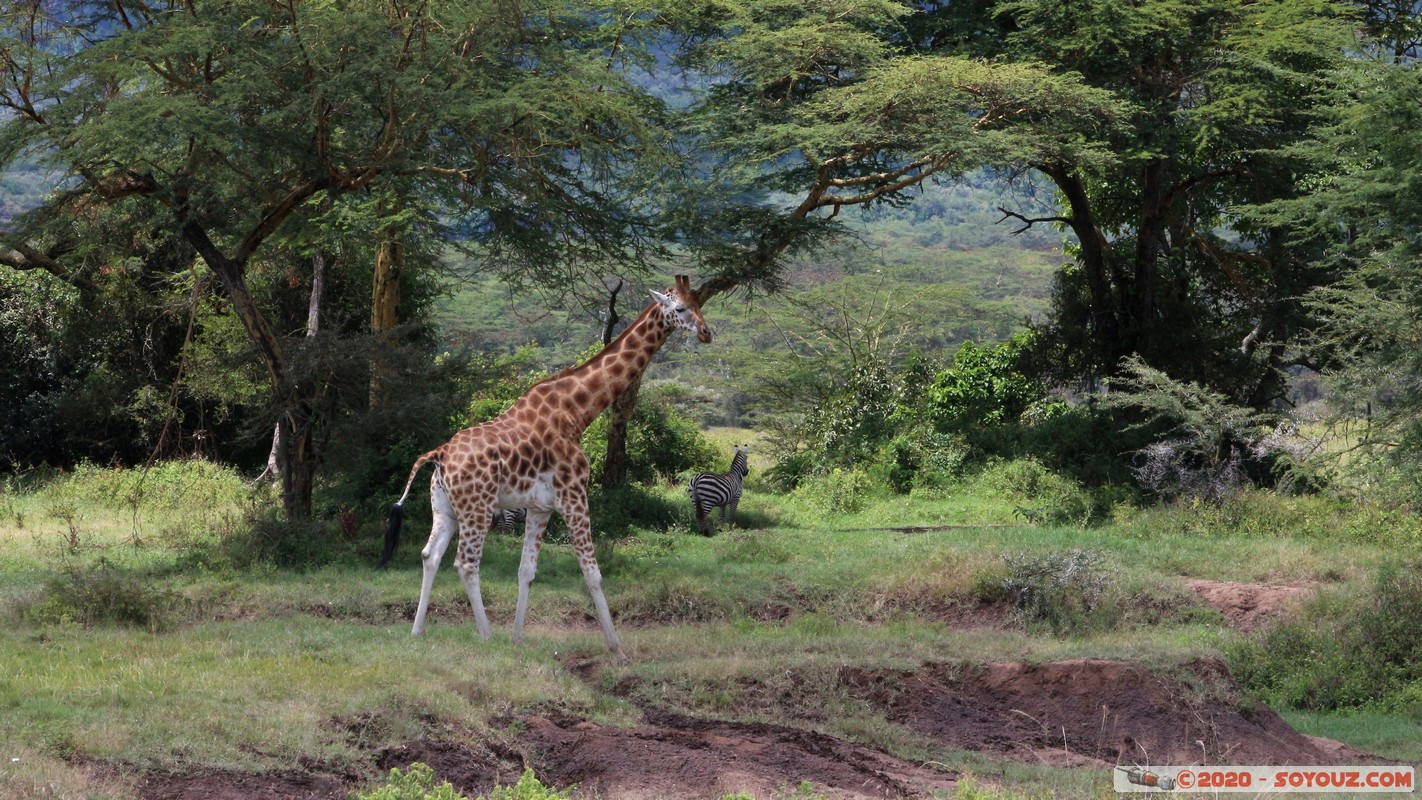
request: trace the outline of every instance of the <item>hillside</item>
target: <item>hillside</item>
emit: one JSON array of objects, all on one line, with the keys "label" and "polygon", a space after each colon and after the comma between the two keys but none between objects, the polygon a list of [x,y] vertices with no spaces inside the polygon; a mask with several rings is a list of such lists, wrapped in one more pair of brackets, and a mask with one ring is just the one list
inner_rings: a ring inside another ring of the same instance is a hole
[{"label": "hillside", "polygon": [[[1065,234],[1043,225],[1014,236],[1021,224],[1002,220],[1001,205],[1034,215],[1051,214],[1029,184],[1014,186],[987,174],[977,174],[955,184],[927,186],[907,205],[846,213],[842,222],[847,234],[833,249],[801,261],[787,274],[791,290],[778,296],[729,295],[710,303],[704,312],[718,339],[708,347],[675,340],[663,353],[648,374],[648,385],[677,380],[722,394],[735,391],[731,364],[786,350],[786,339],[816,325],[880,326],[890,361],[914,351],[943,362],[966,340],[996,343],[1047,312],[1054,273],[1065,260],[1061,247]],[[447,346],[507,356],[517,351],[535,365],[555,369],[570,364],[600,337],[602,324],[594,309],[549,306],[513,296],[491,276],[477,276],[461,281],[437,307],[436,320]],[[619,298],[619,314],[629,320],[645,300],[624,291]]]}]

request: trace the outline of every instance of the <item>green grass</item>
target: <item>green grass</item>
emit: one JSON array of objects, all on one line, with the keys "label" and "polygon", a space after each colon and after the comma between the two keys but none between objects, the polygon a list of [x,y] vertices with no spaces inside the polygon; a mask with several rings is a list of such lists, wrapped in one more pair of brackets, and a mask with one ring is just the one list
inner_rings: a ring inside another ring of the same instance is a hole
[{"label": "green grass", "polygon": [[[532,593],[528,642],[515,648],[510,641],[520,543],[515,537],[491,536],[481,573],[495,637],[478,641],[462,586],[447,564],[437,579],[428,635],[413,639],[407,621],[419,593],[418,550],[429,528],[413,510],[399,558],[383,573],[368,569],[379,544],[379,521],[327,544],[337,554],[323,567],[298,571],[234,558],[248,509],[267,501],[228,472],[172,466],[137,497],[132,474],[93,470],[0,492],[0,739],[19,760],[0,765],[0,796],[130,797],[133,787],[92,764],[143,767],[199,764],[251,772],[311,761],[359,770],[373,750],[422,736],[459,734],[497,742],[517,714],[562,712],[617,726],[639,721],[635,700],[703,715],[799,725],[882,748],[912,760],[941,762],[982,778],[964,797],[1107,796],[1109,776],[996,761],[980,754],[947,751],[835,687],[839,667],[910,669],[925,662],[1105,658],[1131,660],[1167,672],[1193,660],[1228,653],[1240,636],[1182,587],[1180,576],[1336,586],[1343,596],[1368,585],[1382,563],[1397,559],[1408,523],[1390,519],[1386,546],[1371,545],[1358,533],[1366,523],[1308,497],[1293,505],[1270,499],[1231,510],[1236,528],[1216,509],[1119,510],[1115,523],[1093,528],[1024,526],[1013,497],[975,483],[905,497],[871,494],[855,514],[834,514],[806,497],[747,490],[739,525],[708,538],[691,533],[690,515],[668,531],[640,531],[600,548],[606,590],[632,665],[623,669],[608,662],[571,547],[555,540],[546,544]],[[1098,554],[1104,614],[1062,629],[1019,623],[1006,630],[955,627],[940,620],[945,611],[999,598],[1011,564],[1077,549]],[[1406,761],[1422,761],[1422,728],[1413,716],[1361,712],[1306,714],[1285,711],[1298,728]],[[84,605],[112,605],[112,598],[153,606],[156,623],[84,615]],[[584,660],[598,665],[595,681],[585,683],[564,665]],[[684,500],[680,486],[657,489],[671,502]],[[714,437],[745,440],[744,432],[713,432]]]}]

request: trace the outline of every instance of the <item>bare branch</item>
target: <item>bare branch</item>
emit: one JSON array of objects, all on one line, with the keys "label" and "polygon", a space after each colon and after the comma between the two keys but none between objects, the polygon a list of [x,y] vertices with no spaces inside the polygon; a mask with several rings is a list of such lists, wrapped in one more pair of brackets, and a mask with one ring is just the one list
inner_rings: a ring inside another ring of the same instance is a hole
[{"label": "bare branch", "polygon": [[1015,219],[1023,223],[1023,227],[1011,232],[1013,236],[1018,235],[1031,229],[1034,224],[1052,222],[1069,225],[1073,222],[1071,218],[1063,216],[1055,216],[1030,218],[999,205],[998,209],[1004,216],[997,222],[1000,224],[1008,219]]}]

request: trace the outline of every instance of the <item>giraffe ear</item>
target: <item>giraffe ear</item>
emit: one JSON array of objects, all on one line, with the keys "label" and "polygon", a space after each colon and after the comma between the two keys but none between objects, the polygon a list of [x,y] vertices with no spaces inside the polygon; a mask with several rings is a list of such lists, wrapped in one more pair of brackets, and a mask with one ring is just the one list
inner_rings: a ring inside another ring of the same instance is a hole
[{"label": "giraffe ear", "polygon": [[669,295],[655,290],[651,290],[650,293],[654,300],[663,306],[668,307],[673,307],[675,300]]}]

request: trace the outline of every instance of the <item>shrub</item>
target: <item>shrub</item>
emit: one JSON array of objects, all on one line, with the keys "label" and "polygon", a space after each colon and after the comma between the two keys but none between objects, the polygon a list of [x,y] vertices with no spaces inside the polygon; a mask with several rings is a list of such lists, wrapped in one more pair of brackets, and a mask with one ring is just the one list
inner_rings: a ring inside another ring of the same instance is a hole
[{"label": "shrub", "polygon": [[884,440],[894,433],[894,414],[899,404],[899,380],[883,363],[872,362],[854,367],[843,386],[817,406],[806,421],[807,428],[819,435],[814,447],[827,464],[849,467],[869,459]]},{"label": "shrub", "polygon": [[1032,346],[1032,332],[1024,332],[997,346],[979,346],[968,340],[960,347],[951,366],[936,377],[930,390],[929,415],[941,431],[954,431],[1017,422],[1026,411],[1045,396],[1047,389],[1028,364]]},{"label": "shrub", "polygon": [[1379,570],[1370,588],[1357,597],[1333,593],[1318,596],[1306,604],[1301,619],[1274,625],[1235,645],[1229,653],[1231,667],[1242,684],[1271,705],[1310,710],[1373,709],[1409,712],[1422,710],[1422,602],[1422,562],[1403,565],[1389,564]]},{"label": "shrub", "polygon": [[862,510],[870,496],[874,495],[878,485],[864,470],[834,468],[831,472],[802,481],[795,494],[806,499],[815,507],[823,511],[839,514],[853,514]]},{"label": "shrub", "polygon": [[[679,521],[683,508],[662,495],[635,484],[626,484],[610,488],[593,487],[589,499],[589,513],[591,518],[594,536],[598,538],[621,538],[627,536],[635,528],[650,530],[665,530]],[[559,522],[559,530],[564,530]]]},{"label": "shrub", "polygon": [[928,430],[918,430],[902,433],[888,441],[879,457],[880,468],[885,474],[885,481],[896,493],[906,494],[917,488],[936,488],[953,483],[962,478],[970,456],[969,450],[963,437]]},{"label": "shrub", "polygon": [[1000,496],[1020,502],[1014,512],[1030,524],[1062,525],[1067,524],[1084,525],[1108,519],[1117,496],[1108,489],[1088,491],[1072,480],[1051,470],[1032,458],[1020,458],[991,465],[978,476],[978,483]]},{"label": "shrub", "polygon": [[[435,777],[432,769],[424,763],[416,762],[405,773],[398,769],[392,769],[384,786],[358,794],[359,800],[468,800],[465,796],[458,793],[450,783],[445,782],[435,785]],[[489,794],[486,800],[568,800],[568,795],[544,786],[535,776],[532,770],[526,770],[514,786],[497,786]]]},{"label": "shrub", "polygon": [[1102,553],[1083,549],[1073,549],[1060,553],[1033,556],[1025,554],[1004,557],[1006,575],[1002,578],[1001,591],[1030,622],[1044,623],[1056,632],[1066,632],[1087,627],[1098,627],[1111,623],[1104,613],[1108,610],[1103,602],[1113,583],[1112,573],[1103,563]]},{"label": "shrub", "polygon": [[1113,380],[1113,391],[1102,400],[1103,406],[1138,414],[1144,419],[1135,428],[1164,428],[1155,441],[1136,451],[1135,477],[1142,487],[1164,498],[1188,497],[1216,502],[1244,488],[1272,482],[1272,464],[1287,446],[1287,437],[1280,436],[1273,427],[1274,416],[1235,405],[1223,395],[1192,382],[1179,382],[1135,357],[1124,361],[1125,375]]},{"label": "shrub", "polygon": [[[726,463],[721,453],[700,431],[694,422],[654,396],[642,396],[628,427],[627,452],[629,460],[628,480],[648,485],[676,478],[684,473],[716,470]],[[601,414],[583,435],[584,448],[590,460],[590,471],[593,483],[601,480],[606,453],[608,417]]]},{"label": "shrub", "polygon": [[102,560],[97,568],[71,567],[47,583],[41,599],[26,609],[23,615],[28,621],[39,624],[112,625],[145,628],[156,632],[167,624],[176,601],[175,595],[154,589],[137,576],[121,572]]},{"label": "shrub", "polygon": [[343,533],[339,521],[318,519],[288,520],[277,508],[269,506],[251,511],[220,543],[221,556],[235,567],[244,568],[259,564],[268,564],[287,569],[314,569],[354,557],[353,545]]},{"label": "shrub", "polygon": [[180,510],[196,508],[212,509],[239,505],[251,495],[250,487],[235,469],[206,460],[194,458],[156,462],[147,469],[100,468],[88,463],[79,465],[61,485],[63,493],[69,500],[94,503],[113,510],[126,510],[136,508],[147,510]]}]

